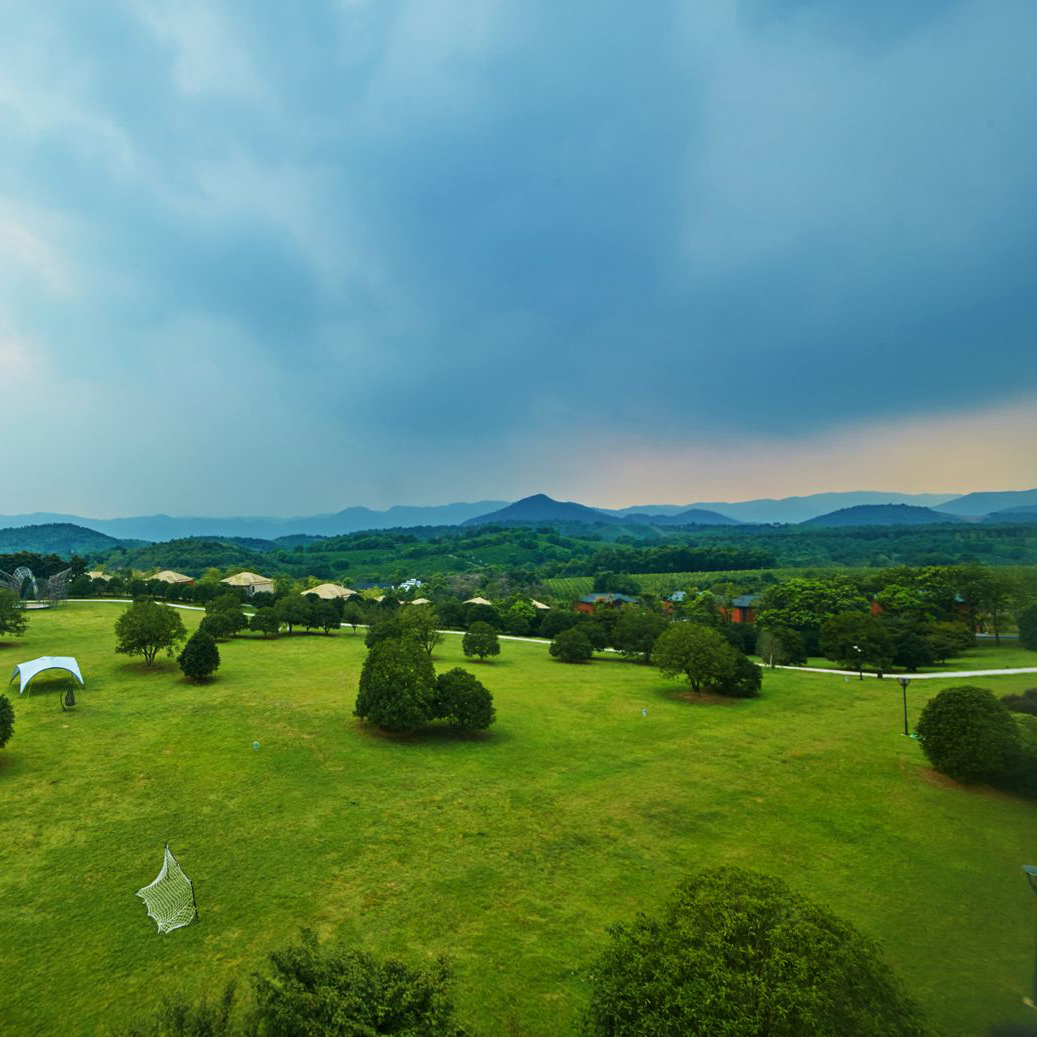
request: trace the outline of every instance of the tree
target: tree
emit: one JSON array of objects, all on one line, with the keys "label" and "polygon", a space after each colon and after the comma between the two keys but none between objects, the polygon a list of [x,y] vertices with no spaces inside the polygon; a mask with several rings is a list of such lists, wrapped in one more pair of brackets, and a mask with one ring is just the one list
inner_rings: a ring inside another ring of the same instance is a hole
[{"label": "tree", "polygon": [[757,613],[757,623],[763,629],[786,627],[798,631],[803,637],[808,652],[812,654],[816,648],[821,626],[829,619],[847,612],[867,612],[868,601],[857,587],[845,579],[835,578],[795,578],[769,587],[763,593]]},{"label": "tree", "polygon": [[140,599],[129,606],[116,621],[115,630],[117,642],[116,653],[143,657],[147,666],[151,667],[159,650],[165,650],[167,655],[172,656],[175,647],[185,639],[187,634],[180,616],[174,608],[148,599]]},{"label": "tree", "polygon": [[354,714],[386,730],[410,732],[425,726],[433,716],[435,675],[428,652],[412,637],[384,639],[370,649],[363,665]]},{"label": "tree", "polygon": [[923,634],[929,647],[933,661],[941,662],[974,646],[975,636],[964,623],[956,621],[940,621],[928,625]]},{"label": "tree", "polygon": [[910,629],[901,629],[895,631],[892,638],[892,662],[896,665],[904,667],[908,672],[915,672],[921,666],[929,665],[933,660],[932,652],[928,641],[922,634]]},{"label": "tree", "polygon": [[433,711],[435,718],[444,719],[464,730],[480,730],[488,727],[496,720],[492,695],[474,675],[461,668],[454,668],[436,677]]},{"label": "tree", "polygon": [[24,636],[28,623],[26,614],[21,604],[20,598],[12,591],[7,589],[0,589],[0,635],[7,634],[16,637]]},{"label": "tree", "polygon": [[552,639],[562,632],[576,625],[581,620],[579,614],[561,609],[553,609],[542,619],[539,630],[539,635],[546,639]]},{"label": "tree", "polygon": [[364,622],[364,614],[362,609],[359,604],[353,601],[349,601],[345,606],[343,610],[343,621],[347,623],[352,629],[355,637],[358,626]]},{"label": "tree", "polygon": [[591,660],[593,653],[593,647],[585,632],[576,626],[562,631],[555,637],[549,648],[549,654],[563,662],[571,663],[584,662]]},{"label": "tree", "polygon": [[288,594],[279,599],[275,607],[275,612],[282,624],[286,626],[290,635],[295,626],[303,626],[312,620],[313,606],[299,594]]},{"label": "tree", "polygon": [[807,657],[802,638],[797,631],[784,627],[773,627],[759,632],[757,644],[757,653],[770,668],[777,666],[806,664]]},{"label": "tree", "polygon": [[960,781],[1002,784],[1012,775],[1021,749],[1018,726],[1007,709],[989,690],[973,686],[957,686],[943,690],[925,705],[916,727],[919,742],[932,765],[943,774]]},{"label": "tree", "polygon": [[502,617],[505,629],[510,634],[517,636],[524,636],[528,634],[532,624],[536,617],[536,610],[532,604],[527,601],[521,600],[516,602],[505,611]]},{"label": "tree", "polygon": [[215,639],[208,633],[200,629],[188,639],[184,648],[177,660],[184,675],[189,680],[197,682],[210,677],[220,665],[220,657]]},{"label": "tree", "polygon": [[455,1020],[450,971],[443,958],[415,968],[393,958],[380,961],[365,951],[341,949],[323,950],[313,932],[303,931],[300,943],[269,954],[271,976],[253,975],[253,985],[260,1032],[268,1037],[337,1037],[341,1035],[399,1035],[405,1037],[465,1037],[465,1033]]},{"label": "tree", "polygon": [[435,646],[442,642],[443,636],[438,628],[438,616],[433,606],[429,605],[408,606],[400,612],[400,622],[404,632],[414,637],[431,658]]},{"label": "tree", "polygon": [[483,661],[486,657],[499,655],[501,650],[498,636],[496,631],[490,624],[476,621],[464,635],[462,641],[462,650],[465,656],[469,658],[476,656]]},{"label": "tree", "polygon": [[199,625],[199,630],[207,634],[215,640],[224,640],[230,637],[239,630],[248,627],[249,622],[241,611],[221,610],[205,615]]},{"label": "tree", "polygon": [[658,637],[668,627],[668,620],[662,615],[640,606],[629,606],[623,608],[612,632],[612,645],[624,656],[638,658],[646,664],[650,662],[652,649]]},{"label": "tree", "polygon": [[1022,646],[1028,649],[1037,651],[1037,603],[1024,609],[1019,615],[1018,621],[1019,639]]},{"label": "tree", "polygon": [[848,612],[827,620],[822,627],[819,644],[822,652],[826,657],[847,668],[860,669],[869,664],[885,670],[890,666],[892,654],[892,640],[882,621],[872,615]]},{"label": "tree", "polygon": [[0,695],[0,750],[4,747],[10,739],[13,733],[14,721],[14,710],[9,700],[6,695]]},{"label": "tree", "polygon": [[773,1037],[832,1034],[842,1037],[923,1037],[931,1033],[919,1006],[908,996],[877,944],[822,906],[792,891],[778,879],[727,866],[695,874],[679,886],[659,919],[641,915],[631,923],[612,926],[610,945],[592,973],[590,1006],[581,1027],[585,1037],[707,1037],[717,1034],[767,1034]]},{"label": "tree", "polygon": [[665,676],[686,678],[695,692],[707,687],[717,690],[733,676],[736,651],[719,632],[712,628],[691,622],[679,622],[671,625],[658,637],[652,652],[653,661]]},{"label": "tree", "polygon": [[320,628],[326,635],[330,635],[331,631],[339,629],[340,625],[340,613],[331,602],[325,602],[315,607],[315,616]]},{"label": "tree", "polygon": [[1000,644],[1000,632],[1007,614],[1021,602],[1021,588],[1018,579],[1010,572],[998,569],[988,569],[980,591],[980,606],[986,619],[993,629],[996,644]]},{"label": "tree", "polygon": [[249,630],[256,632],[261,632],[265,637],[277,634],[280,628],[281,622],[274,608],[270,606],[265,606],[260,608],[254,613],[249,622]]},{"label": "tree", "polygon": [[228,1037],[246,1032],[235,1014],[235,983],[229,982],[218,1002],[212,1003],[204,996],[197,1003],[186,999],[182,996],[166,997],[151,1014],[135,1021],[123,1033],[123,1037]]}]

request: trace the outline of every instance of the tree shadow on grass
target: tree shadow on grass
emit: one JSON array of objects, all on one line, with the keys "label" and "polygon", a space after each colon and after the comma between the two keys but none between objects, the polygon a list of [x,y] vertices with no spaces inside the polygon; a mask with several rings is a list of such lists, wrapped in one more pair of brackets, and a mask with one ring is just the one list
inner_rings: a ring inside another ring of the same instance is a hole
[{"label": "tree shadow on grass", "polygon": [[696,692],[686,686],[672,686],[660,685],[655,688],[656,697],[672,702],[680,701],[703,706],[736,706],[753,700],[749,699],[720,695],[707,691]]},{"label": "tree shadow on grass", "polygon": [[506,729],[497,730],[495,725],[489,729],[481,731],[466,731],[444,724],[435,723],[416,732],[408,733],[387,731],[363,721],[357,721],[355,730],[375,741],[405,745],[467,744],[474,745],[486,745],[511,741],[514,736]]}]

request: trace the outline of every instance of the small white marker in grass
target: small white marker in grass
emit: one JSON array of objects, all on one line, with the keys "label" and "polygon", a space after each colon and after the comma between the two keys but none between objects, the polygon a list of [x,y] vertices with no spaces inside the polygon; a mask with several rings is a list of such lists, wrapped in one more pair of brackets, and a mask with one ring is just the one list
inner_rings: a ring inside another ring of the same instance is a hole
[{"label": "small white marker in grass", "polygon": [[642,718],[647,716],[647,709],[643,707],[641,711]]},{"label": "small white marker in grass", "polygon": [[259,747],[259,742],[254,740],[253,745],[253,749],[258,751]]}]

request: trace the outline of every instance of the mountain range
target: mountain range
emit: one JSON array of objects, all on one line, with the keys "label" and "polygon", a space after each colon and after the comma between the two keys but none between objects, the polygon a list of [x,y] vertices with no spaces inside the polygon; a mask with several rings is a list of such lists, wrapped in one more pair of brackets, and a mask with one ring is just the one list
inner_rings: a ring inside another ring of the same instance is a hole
[{"label": "mountain range", "polygon": [[[334,536],[363,530],[499,522],[560,522],[649,523],[657,526],[798,523],[860,507],[903,505],[934,511],[925,521],[938,521],[943,516],[1006,522],[1031,520],[1037,513],[1037,489],[1031,490],[954,494],[911,494],[877,491],[832,492],[776,499],[765,498],[736,502],[699,502],[688,504],[635,505],[618,509],[593,508],[574,502],[557,501],[540,493],[515,502],[487,500],[432,506],[395,506],[382,511],[356,505],[335,513],[293,517],[245,516],[217,517],[158,515],[96,519],[69,514],[39,513],[0,516],[0,528],[70,524],[121,540],[163,541],[176,538],[205,536],[255,538],[268,541],[291,536]],[[916,512],[858,513],[863,525],[897,520],[892,516],[909,514],[921,521]]]}]

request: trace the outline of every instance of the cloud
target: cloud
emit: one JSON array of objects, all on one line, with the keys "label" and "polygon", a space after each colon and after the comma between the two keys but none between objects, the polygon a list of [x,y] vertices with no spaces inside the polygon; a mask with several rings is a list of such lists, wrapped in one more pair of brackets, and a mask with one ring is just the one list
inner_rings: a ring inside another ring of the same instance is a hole
[{"label": "cloud", "polygon": [[[75,450],[104,478],[112,510],[297,510],[477,496],[475,481],[501,496],[576,481],[603,465],[599,493],[619,493],[598,443],[652,471],[674,471],[671,455],[742,471],[732,450],[839,441],[853,429],[917,421],[918,435],[948,436],[940,414],[992,415],[1037,392],[1034,186],[1037,11],[1023,0],[854,4],[841,0],[647,5],[516,0],[307,4],[304,11],[228,3],[149,4],[128,0],[102,9],[14,4],[20,32],[0,38],[0,308],[11,336],[48,357],[53,396],[70,400],[93,384],[120,399],[118,417],[78,425]],[[186,413],[175,481],[148,475],[144,458],[171,445],[149,415]],[[209,440],[229,445],[251,472],[283,471],[277,490],[227,491],[227,450],[205,450]],[[122,486],[113,448],[132,420],[132,448],[145,470],[132,487]],[[59,459],[68,448],[55,427],[38,433],[29,455]],[[930,479],[920,455],[913,481],[888,451],[883,462],[907,490]],[[758,496],[756,467],[747,465],[743,496]]]}]

